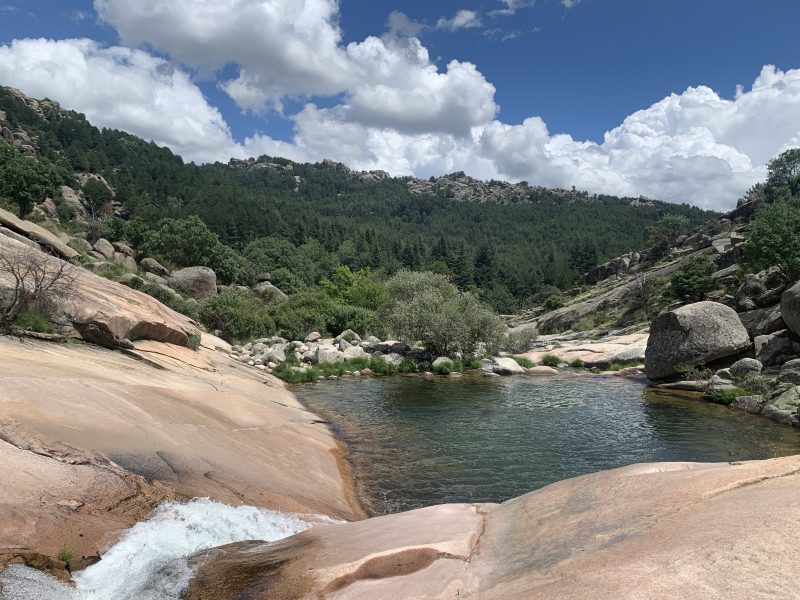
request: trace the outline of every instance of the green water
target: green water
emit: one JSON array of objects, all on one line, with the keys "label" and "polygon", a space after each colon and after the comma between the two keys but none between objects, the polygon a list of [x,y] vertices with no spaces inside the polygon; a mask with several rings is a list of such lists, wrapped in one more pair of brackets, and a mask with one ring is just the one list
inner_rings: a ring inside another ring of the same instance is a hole
[{"label": "green water", "polygon": [[616,377],[602,378],[577,376],[486,378],[471,376],[458,380],[406,376],[316,383],[297,387],[296,393],[311,409],[325,417],[348,444],[360,495],[372,514],[384,514],[445,502],[503,501],[565,478],[639,462],[666,461],[725,461],[757,459],[800,453],[800,434],[795,430],[723,406],[647,391],[643,384]]}]

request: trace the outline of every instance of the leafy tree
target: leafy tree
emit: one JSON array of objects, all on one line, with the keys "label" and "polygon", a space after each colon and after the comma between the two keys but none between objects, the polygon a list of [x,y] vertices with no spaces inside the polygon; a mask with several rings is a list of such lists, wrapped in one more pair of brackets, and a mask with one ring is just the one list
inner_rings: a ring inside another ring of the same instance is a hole
[{"label": "leafy tree", "polygon": [[548,310],[554,310],[565,306],[566,302],[562,296],[558,295],[549,295],[544,301],[542,306]]},{"label": "leafy tree", "polygon": [[751,229],[744,246],[744,263],[755,270],[761,270],[778,264],[784,277],[791,282],[800,279],[800,199],[793,200],[783,200],[762,207],[751,224]]},{"label": "leafy tree", "polygon": [[339,265],[330,278],[324,278],[321,282],[321,286],[333,297],[346,304],[374,310],[379,309],[386,301],[388,297],[385,287],[373,281],[370,270],[365,269],[354,272],[347,265]]},{"label": "leafy tree", "polygon": [[648,243],[656,258],[662,258],[667,255],[670,249],[678,237],[687,231],[691,222],[686,216],[670,214],[664,216],[653,226],[648,229]]},{"label": "leafy tree", "polygon": [[85,205],[89,213],[92,218],[98,218],[104,212],[108,212],[107,208],[113,197],[110,189],[102,182],[98,179],[94,178],[89,178],[82,189],[85,201]]},{"label": "leafy tree", "polygon": [[796,194],[800,185],[800,148],[792,148],[782,153],[769,161],[767,165],[768,173],[766,184],[767,189],[772,190],[783,187],[787,187],[792,195]]},{"label": "leafy tree", "polygon": [[682,300],[691,302],[703,300],[707,294],[716,288],[716,281],[710,276],[717,268],[706,256],[699,256],[691,259],[674,274],[670,283],[670,290],[673,296]]},{"label": "leafy tree", "polygon": [[220,294],[208,298],[201,303],[199,310],[199,318],[206,327],[213,330],[221,330],[225,338],[229,341],[244,341],[266,336],[275,331],[275,324],[264,303],[251,293],[240,289],[229,289]]},{"label": "leafy tree", "polygon": [[15,212],[25,216],[31,211],[34,205],[49,197],[55,197],[58,187],[61,183],[61,179],[55,167],[48,161],[23,155],[4,141],[0,141],[0,199]]},{"label": "leafy tree", "polygon": [[502,321],[469,292],[461,292],[440,275],[429,272],[401,271],[386,283],[390,298],[384,313],[389,328],[402,339],[410,342],[421,341],[427,350],[437,355],[447,356],[457,352],[470,353],[474,351],[478,342],[485,342],[492,346],[497,345],[505,330]]}]

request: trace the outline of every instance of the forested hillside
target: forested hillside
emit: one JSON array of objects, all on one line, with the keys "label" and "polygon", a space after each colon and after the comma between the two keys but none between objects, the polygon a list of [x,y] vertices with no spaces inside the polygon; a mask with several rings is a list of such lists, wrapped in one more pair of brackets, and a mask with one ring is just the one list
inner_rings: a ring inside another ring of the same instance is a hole
[{"label": "forested hillside", "polygon": [[[707,221],[713,214],[689,206],[561,190],[549,190],[517,183],[509,194],[505,183],[464,182],[463,173],[429,182],[374,174],[356,173],[337,163],[299,164],[280,158],[262,157],[256,160],[204,165],[186,164],[170,151],[121,131],[95,129],[82,115],[61,109],[54,101],[34,101],[9,88],[0,88],[0,109],[9,128],[26,132],[28,139],[9,139],[2,153],[2,168],[6,170],[0,201],[17,212],[27,213],[40,198],[24,198],[14,181],[53,197],[63,221],[69,221],[74,209],[62,201],[58,186],[65,184],[79,190],[93,217],[106,217],[104,227],[111,227],[135,244],[144,243],[149,230],[165,225],[164,219],[182,220],[195,214],[230,248],[216,257],[225,264],[212,264],[225,283],[249,282],[259,269],[271,271],[274,283],[289,293],[316,285],[340,263],[355,269],[368,267],[379,276],[390,275],[402,267],[443,273],[462,289],[474,289],[500,312],[516,311],[546,286],[569,288],[591,267],[612,257],[647,246],[649,228],[667,214],[687,217],[689,227]],[[85,173],[101,174],[114,192],[95,184]],[[110,219],[113,206],[125,222]]]}]

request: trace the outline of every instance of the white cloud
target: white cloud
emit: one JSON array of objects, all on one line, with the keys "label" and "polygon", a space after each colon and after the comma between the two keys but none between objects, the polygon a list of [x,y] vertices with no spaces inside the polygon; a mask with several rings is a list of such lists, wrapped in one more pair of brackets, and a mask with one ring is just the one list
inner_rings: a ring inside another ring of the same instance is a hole
[{"label": "white cloud", "polygon": [[569,9],[581,3],[582,0],[561,0],[561,4],[566,8]]},{"label": "white cloud", "polygon": [[471,10],[459,10],[453,17],[448,19],[443,17],[438,20],[436,25],[437,29],[445,29],[451,31],[455,31],[461,29],[477,28],[483,25],[477,13]]},{"label": "white cloud", "polygon": [[25,39],[0,47],[0,82],[19,88],[33,97],[49,97],[62,103],[65,107],[83,111],[94,125],[122,129],[169,147],[189,160],[202,161],[225,160],[234,154],[242,155],[243,151],[236,147],[226,123],[219,111],[210,105],[186,74],[163,60],[141,51],[119,47],[103,48],[91,40],[77,39],[56,41],[43,39]]},{"label": "white cloud", "polygon": [[535,4],[536,0],[499,0],[505,7],[500,9],[496,9],[489,12],[490,15],[495,16],[507,16],[514,15],[519,9],[531,7]]}]

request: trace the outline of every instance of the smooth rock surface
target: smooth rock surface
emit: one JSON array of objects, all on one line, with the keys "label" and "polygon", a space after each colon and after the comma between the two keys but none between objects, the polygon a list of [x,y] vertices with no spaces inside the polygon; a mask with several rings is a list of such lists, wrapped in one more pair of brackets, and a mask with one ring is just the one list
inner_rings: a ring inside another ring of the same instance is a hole
[{"label": "smooth rock surface", "polygon": [[172,273],[168,280],[170,286],[198,300],[215,295],[217,291],[216,275],[212,269],[202,266],[195,266],[181,269]]},{"label": "smooth rock surface", "polygon": [[517,363],[514,359],[510,358],[499,357],[494,359],[494,364],[493,371],[501,375],[512,375],[523,374],[525,373],[525,369]]},{"label": "smooth rock surface", "polygon": [[636,465],[566,480],[499,505],[444,505],[337,526],[319,526],[272,545],[247,542],[206,553],[186,600],[291,598],[362,599],[436,599],[473,598],[483,600],[656,600],[761,600],[797,597],[796,569],[800,556],[800,456],[732,464],[664,463]]},{"label": "smooth rock surface", "polygon": [[690,366],[705,364],[721,358],[737,354],[750,346],[750,337],[733,309],[715,302],[705,301],[684,306],[656,317],[651,324],[645,359],[646,374],[652,379],[661,379],[676,374],[678,367],[683,365]]},{"label": "smooth rock surface", "polygon": [[784,292],[781,298],[780,306],[782,317],[788,328],[797,335],[800,335],[800,282],[799,282]]},{"label": "smooth rock surface", "polygon": [[58,255],[68,260],[72,259],[79,256],[79,252],[70,247],[57,236],[39,225],[19,218],[8,211],[0,208],[0,224],[18,234],[23,235],[29,239],[42,245]]}]

